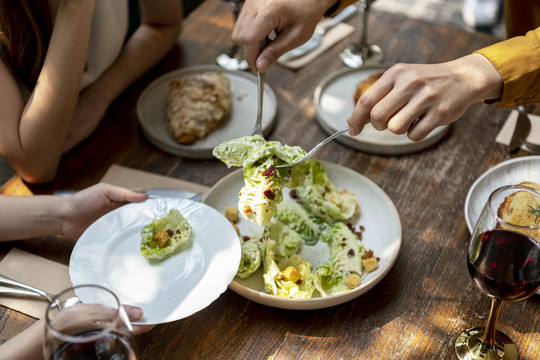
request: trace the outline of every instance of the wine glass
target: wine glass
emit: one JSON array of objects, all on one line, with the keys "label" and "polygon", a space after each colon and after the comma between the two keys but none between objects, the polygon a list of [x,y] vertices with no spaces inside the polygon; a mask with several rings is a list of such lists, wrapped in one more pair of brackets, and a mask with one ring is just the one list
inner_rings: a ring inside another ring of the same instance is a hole
[{"label": "wine glass", "polygon": [[490,196],[478,220],[472,235],[467,255],[468,270],[475,284],[483,293],[492,298],[491,310],[485,327],[474,327],[461,332],[455,342],[455,350],[459,359],[475,360],[480,359],[518,359],[518,349],[510,338],[496,329],[496,322],[503,302],[522,300],[532,295],[540,289],[540,192],[524,186],[504,186],[494,191]]},{"label": "wine glass", "polygon": [[[216,61],[218,65],[228,70],[245,70],[250,67],[245,59],[243,48],[236,44],[232,44],[232,45],[224,49],[220,52],[216,58]],[[233,12],[234,20],[235,24],[240,13],[241,8],[243,4],[243,0],[223,0],[228,2]]]},{"label": "wine glass", "polygon": [[44,359],[66,360],[71,359],[112,359],[137,360],[135,343],[131,333],[131,324],[116,295],[104,287],[96,285],[81,285],[64,290],[53,298],[46,311],[45,318],[46,323],[45,338],[43,347]]},{"label": "wine glass", "polygon": [[349,67],[354,68],[359,68],[365,65],[381,64],[384,59],[384,56],[379,46],[368,43],[368,29],[369,9],[374,0],[360,0],[360,5],[362,9],[362,30],[361,39],[359,44],[354,43],[347,46],[339,55],[340,60]]}]

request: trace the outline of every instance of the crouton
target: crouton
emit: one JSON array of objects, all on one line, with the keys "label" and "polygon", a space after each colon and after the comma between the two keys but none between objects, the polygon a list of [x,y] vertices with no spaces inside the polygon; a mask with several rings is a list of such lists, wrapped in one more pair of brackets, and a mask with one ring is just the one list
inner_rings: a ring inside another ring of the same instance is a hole
[{"label": "crouton", "polygon": [[167,242],[170,238],[170,236],[167,231],[163,230],[160,230],[154,237],[153,239],[156,244],[161,248],[164,247]]},{"label": "crouton", "polygon": [[283,277],[288,281],[293,281],[291,282],[297,283],[302,277],[299,271],[295,268],[291,266],[288,266],[282,273]]},{"label": "crouton", "polygon": [[362,264],[366,272],[371,272],[377,269],[378,267],[378,262],[376,257],[370,257],[370,258],[362,260]]},{"label": "crouton", "polygon": [[350,289],[352,289],[356,288],[360,285],[361,281],[361,279],[359,275],[355,273],[350,273],[346,276],[345,281],[345,285]]},{"label": "crouton", "polygon": [[238,216],[239,212],[237,208],[231,206],[227,206],[225,210],[225,216],[228,220],[234,224],[238,222]]}]

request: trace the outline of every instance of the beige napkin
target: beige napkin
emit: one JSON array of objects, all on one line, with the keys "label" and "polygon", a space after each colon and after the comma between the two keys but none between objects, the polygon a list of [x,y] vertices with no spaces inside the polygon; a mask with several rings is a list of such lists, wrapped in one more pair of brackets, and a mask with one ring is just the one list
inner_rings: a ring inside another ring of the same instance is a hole
[{"label": "beige napkin", "polygon": [[[509,145],[512,136],[516,125],[518,114],[518,110],[512,110],[498,134],[495,141],[504,145]],[[527,141],[534,144],[540,144],[540,116],[536,115],[528,114],[528,115],[531,120],[531,129],[529,134],[527,138]],[[527,149],[523,144],[522,149],[527,150]]]},{"label": "beige napkin", "polygon": [[[339,23],[324,35],[320,46],[303,56],[287,61],[278,58],[278,63],[289,68],[295,69],[300,68],[310,63],[331,47],[344,39],[356,31],[354,27],[345,23]],[[320,26],[329,19],[326,19],[317,25]]]},{"label": "beige napkin", "polygon": [[[21,250],[14,248],[0,262],[0,274],[10,278],[46,291],[52,294],[56,294],[63,290],[72,286],[67,266]],[[49,303],[44,299],[21,296],[9,296],[4,294],[0,294],[0,304],[4,306],[26,314],[35,318],[42,318]]]},{"label": "beige napkin", "polygon": [[115,164],[113,164],[108,170],[101,180],[101,182],[123,187],[134,190],[144,190],[154,188],[167,188],[199,192],[205,194],[209,189],[209,187],[179,179],[169,177],[126,167]]},{"label": "beige napkin", "polygon": [[[0,263],[0,274],[21,282],[37,287],[50,293],[55,294],[67,288],[72,286],[67,266],[52,261],[14,248],[4,258]],[[113,164],[108,170],[101,181],[110,184],[136,190],[143,190],[153,188],[169,188],[199,192],[205,194],[210,187],[186,181]],[[44,315],[48,302],[38,298],[18,296],[4,296],[0,294],[0,304],[33,317],[40,318]]]}]

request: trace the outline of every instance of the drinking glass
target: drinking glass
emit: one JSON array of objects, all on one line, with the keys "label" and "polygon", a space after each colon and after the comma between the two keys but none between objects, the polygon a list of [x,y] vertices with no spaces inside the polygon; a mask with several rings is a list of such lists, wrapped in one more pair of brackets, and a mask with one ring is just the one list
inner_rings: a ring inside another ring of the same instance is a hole
[{"label": "drinking glass", "polygon": [[[232,45],[224,49],[220,52],[216,58],[217,64],[222,67],[229,70],[245,70],[249,68],[249,66],[245,58],[242,47],[241,47],[236,44],[232,44]],[[235,24],[240,13],[241,8],[243,4],[243,0],[224,0],[229,4],[233,12],[234,20]]]},{"label": "drinking glass", "polygon": [[522,300],[532,295],[540,289],[540,193],[533,189],[521,186],[504,186],[494,191],[489,197],[478,220],[472,235],[467,255],[467,264],[469,272],[476,286],[492,300],[490,313],[485,327],[474,327],[461,332],[455,341],[455,350],[459,359],[475,360],[480,359],[518,359],[517,347],[509,337],[496,329],[496,322],[503,302]]},{"label": "drinking glass", "polygon": [[70,359],[84,360],[89,359],[108,359],[137,360],[135,343],[131,333],[132,328],[126,313],[115,294],[102,286],[94,285],[81,285],[64,290],[53,298],[46,311],[45,318],[46,324],[43,351],[45,359],[65,360]]},{"label": "drinking glass", "polygon": [[384,60],[384,56],[379,46],[368,43],[368,29],[369,9],[374,0],[360,0],[360,6],[362,10],[362,28],[361,39],[359,44],[354,43],[347,46],[339,55],[340,60],[349,67],[354,68],[359,68],[365,65],[369,65],[380,64]]}]

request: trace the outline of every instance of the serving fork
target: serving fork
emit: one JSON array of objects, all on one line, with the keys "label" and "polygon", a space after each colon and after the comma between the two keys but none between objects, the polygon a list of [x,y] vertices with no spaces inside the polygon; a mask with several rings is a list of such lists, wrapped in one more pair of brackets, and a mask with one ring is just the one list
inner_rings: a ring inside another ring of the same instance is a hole
[{"label": "serving fork", "polygon": [[296,166],[303,164],[312,158],[324,145],[338,137],[348,131],[348,127],[349,126],[345,127],[323,140],[311,149],[305,156],[298,160],[292,163],[281,165],[276,166],[277,169],[281,169]]}]

